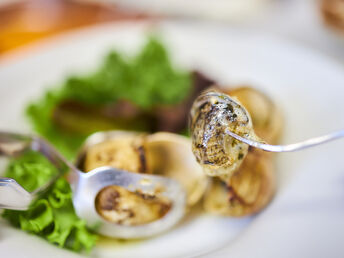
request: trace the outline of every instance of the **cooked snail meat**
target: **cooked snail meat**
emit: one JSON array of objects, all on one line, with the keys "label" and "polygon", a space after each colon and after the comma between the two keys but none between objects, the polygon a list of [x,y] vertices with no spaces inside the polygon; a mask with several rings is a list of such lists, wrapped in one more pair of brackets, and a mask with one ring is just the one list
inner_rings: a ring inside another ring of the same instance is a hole
[{"label": "cooked snail meat", "polygon": [[226,92],[224,92],[233,97],[237,98],[240,102],[246,109],[252,118],[252,122],[255,132],[258,137],[271,144],[275,144],[279,139],[281,135],[283,127],[283,117],[280,110],[272,100],[271,98],[270,98],[262,92],[252,88],[248,87],[240,87]]},{"label": "cooked snail meat", "polygon": [[115,137],[106,141],[104,141],[94,145],[87,150],[84,165],[84,171],[90,171],[98,167],[105,166],[111,166],[116,168],[133,172],[142,173],[149,173],[145,157],[145,135],[141,134],[119,134],[118,137]]},{"label": "cooked snail meat", "polygon": [[[111,132],[101,133],[102,137],[97,137],[97,134],[90,138],[89,144],[86,141],[84,157],[79,160],[84,162],[78,166],[88,171],[101,166],[109,166],[137,173],[148,173],[168,177],[174,179],[179,182],[186,192],[186,206],[190,207],[196,204],[202,197],[206,189],[208,181],[200,166],[195,160],[190,147],[192,142],[186,137],[169,133],[157,133],[149,135],[134,132],[110,131]],[[157,220],[165,216],[172,207],[173,203],[169,200],[157,188],[154,192],[144,193],[135,192],[116,186],[108,186],[101,190],[98,194],[96,201],[96,208],[98,213],[105,219],[112,222],[123,225],[132,226],[144,224]]]},{"label": "cooked snail meat", "polygon": [[171,208],[172,204],[167,198],[157,193],[152,194],[136,192],[132,192],[122,187],[112,185],[114,186],[109,186],[101,190],[98,194],[96,200],[96,210],[105,219],[112,222],[123,225],[140,225],[149,223],[163,217]]},{"label": "cooked snail meat", "polygon": [[265,207],[272,198],[275,191],[276,180],[272,157],[270,153],[266,153],[260,150],[250,149],[244,161],[240,167],[227,182],[222,181],[218,179],[213,179],[209,188],[205,196],[204,205],[205,210],[211,213],[227,216],[243,216],[255,213]]},{"label": "cooked snail meat", "polygon": [[227,179],[240,165],[246,156],[248,149],[247,145],[236,140],[225,133],[227,129],[239,135],[256,139],[253,129],[251,117],[244,107],[237,101],[231,98],[227,95],[217,91],[208,91],[199,96],[194,103],[191,112],[191,121],[192,149],[197,161],[201,164],[206,174],[213,176],[220,176]]},{"label": "cooked snail meat", "polygon": [[[118,224],[130,226],[140,225],[152,222],[161,218],[168,212],[172,204],[167,198],[163,196],[157,191],[153,193],[146,193],[132,192],[119,186],[111,185],[101,190],[98,194],[96,200],[96,210],[104,219]],[[114,137],[89,147],[86,154],[84,169],[88,171],[101,166],[111,166],[116,168],[138,173],[149,173],[146,161],[146,135],[138,133],[124,133],[117,132]]]},{"label": "cooked snail meat", "polygon": [[195,205],[202,197],[207,187],[208,181],[206,176],[203,172],[201,167],[194,159],[191,149],[191,141],[186,137],[170,133],[161,132],[147,136],[146,147],[146,159],[151,169],[153,174],[162,175],[176,180],[183,186],[187,194],[187,204],[189,207]]}]

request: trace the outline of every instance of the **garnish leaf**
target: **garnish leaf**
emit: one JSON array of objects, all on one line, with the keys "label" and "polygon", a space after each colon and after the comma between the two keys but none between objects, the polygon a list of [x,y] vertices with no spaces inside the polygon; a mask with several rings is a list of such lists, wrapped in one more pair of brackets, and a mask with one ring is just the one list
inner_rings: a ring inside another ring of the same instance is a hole
[{"label": "garnish leaf", "polygon": [[[6,219],[13,225],[27,232],[38,235],[50,242],[64,248],[70,249],[76,251],[90,251],[94,245],[97,237],[87,229],[85,221],[79,219],[75,212],[72,201],[72,194],[71,189],[65,178],[61,177],[37,200],[32,203],[27,211],[23,211],[5,210],[2,216]],[[25,188],[31,191],[48,182],[57,172],[56,168],[41,154],[36,152],[28,152],[17,158],[11,160],[5,174],[6,177],[13,178]]]},{"label": "garnish leaf", "polygon": [[[88,134],[84,134],[69,132],[60,128],[54,121],[54,112],[57,106],[65,101],[74,101],[89,105],[105,106],[104,105],[114,104],[120,100],[128,101],[147,112],[160,105],[172,105],[180,103],[190,94],[191,88],[191,76],[189,72],[179,71],[173,68],[166,50],[159,40],[152,37],[137,56],[130,59],[122,57],[120,54],[114,51],[110,52],[99,69],[91,75],[85,76],[73,76],[67,79],[61,86],[49,91],[40,99],[29,106],[27,110],[27,114],[36,132],[48,140],[61,152],[69,158],[72,158]],[[134,125],[133,130],[138,130]]]}]

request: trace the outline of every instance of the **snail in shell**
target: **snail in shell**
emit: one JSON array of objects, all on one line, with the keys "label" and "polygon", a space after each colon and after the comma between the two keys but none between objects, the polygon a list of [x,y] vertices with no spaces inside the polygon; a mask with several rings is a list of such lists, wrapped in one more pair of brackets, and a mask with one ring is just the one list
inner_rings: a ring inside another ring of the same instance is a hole
[{"label": "snail in shell", "polygon": [[[110,131],[106,132],[97,133],[89,138],[84,147],[82,153],[77,162],[79,168],[86,172],[98,167],[105,166],[110,166],[131,172],[149,174],[163,176],[171,178],[179,182],[185,191],[186,195],[186,201],[185,208],[186,210],[196,204],[202,197],[207,188],[208,180],[198,163],[194,159],[191,149],[191,141],[186,137],[170,133],[160,133],[148,134],[136,132],[120,131]],[[112,185],[102,189],[98,194],[96,200],[95,207],[99,215],[104,219],[110,222],[131,227],[145,225],[156,222],[163,223],[166,216],[173,207],[174,204],[162,194],[164,190],[164,184],[153,191],[149,192],[130,191],[119,186]]]},{"label": "snail in shell", "polygon": [[261,211],[269,202],[275,193],[276,181],[272,154],[256,149],[250,148],[246,145],[232,138],[226,134],[226,130],[230,130],[239,135],[257,140],[261,139],[275,144],[278,140],[283,126],[281,113],[271,100],[262,93],[256,90],[246,87],[228,91],[211,90],[204,93],[195,100],[191,112],[190,126],[191,130],[193,153],[206,174],[212,177],[211,183],[204,197],[204,207],[207,212],[228,216],[243,216],[252,214]]}]

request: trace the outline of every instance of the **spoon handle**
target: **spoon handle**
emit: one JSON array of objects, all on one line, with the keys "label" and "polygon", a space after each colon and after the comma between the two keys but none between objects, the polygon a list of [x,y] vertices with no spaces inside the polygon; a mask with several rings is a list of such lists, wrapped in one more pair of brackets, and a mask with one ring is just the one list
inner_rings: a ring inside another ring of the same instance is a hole
[{"label": "spoon handle", "polygon": [[342,130],[331,133],[321,136],[312,138],[301,142],[285,145],[273,145],[267,144],[263,142],[256,141],[242,137],[226,129],[225,133],[240,141],[249,145],[256,148],[271,152],[289,152],[298,151],[325,143],[344,137],[344,130]]}]

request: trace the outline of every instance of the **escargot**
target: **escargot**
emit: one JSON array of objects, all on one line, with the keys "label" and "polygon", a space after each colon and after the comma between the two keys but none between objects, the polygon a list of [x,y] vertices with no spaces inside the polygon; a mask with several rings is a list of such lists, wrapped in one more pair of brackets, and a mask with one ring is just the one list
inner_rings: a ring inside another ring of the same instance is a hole
[{"label": "escargot", "polygon": [[196,99],[192,107],[190,123],[192,142],[192,149],[197,161],[201,164],[206,174],[213,176],[219,176],[225,179],[229,177],[240,165],[244,159],[248,150],[248,146],[227,135],[226,130],[232,131],[239,135],[246,137],[257,138],[254,133],[251,118],[249,114],[239,101],[233,99],[221,92],[212,90],[203,93]]},{"label": "escargot", "polygon": [[[200,96],[199,100],[195,103],[191,112],[191,130],[194,154],[197,160],[203,167],[205,173],[212,176],[210,185],[204,197],[203,207],[207,212],[227,216],[243,216],[252,214],[260,211],[268,204],[274,195],[276,187],[276,177],[273,160],[273,154],[246,146],[242,143],[238,142],[226,135],[226,130],[230,130],[242,136],[267,141],[274,144],[278,142],[283,126],[283,121],[281,113],[271,99],[261,92],[248,87],[242,87],[229,91],[217,89],[217,92],[207,92]],[[229,119],[235,111],[241,113],[244,117],[237,121]],[[210,155],[220,155],[213,158],[211,164],[204,158]],[[210,146],[208,142],[210,132],[213,141]],[[242,158],[238,159],[238,152],[243,154]],[[234,109],[225,108],[230,104]]]},{"label": "escargot", "polygon": [[112,132],[111,137],[106,140],[91,146],[87,150],[85,160],[83,166],[84,171],[90,171],[98,167],[105,166],[111,166],[120,169],[138,173],[149,173],[149,169],[147,165],[145,157],[146,147],[146,136],[141,133],[136,133],[121,131],[117,131],[116,133]]},{"label": "escargot", "polygon": [[[208,181],[199,164],[195,161],[190,147],[192,142],[186,137],[170,133],[162,133],[148,134],[137,132],[117,131],[101,132],[101,137],[96,137],[99,133],[90,138],[90,141],[84,146],[83,157],[79,159],[79,167],[86,172],[101,166],[110,166],[131,172],[157,175],[172,178],[180,183],[186,193],[186,208],[193,206],[201,199],[207,187]],[[173,203],[162,194],[164,186],[151,192],[146,192],[130,191],[119,186],[111,185],[102,189],[97,196],[95,206],[98,214],[106,220],[120,225],[133,226],[141,225],[161,220],[171,210]]]}]

